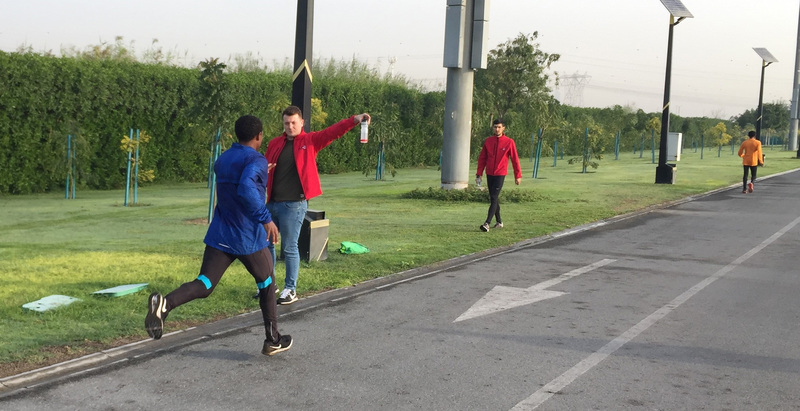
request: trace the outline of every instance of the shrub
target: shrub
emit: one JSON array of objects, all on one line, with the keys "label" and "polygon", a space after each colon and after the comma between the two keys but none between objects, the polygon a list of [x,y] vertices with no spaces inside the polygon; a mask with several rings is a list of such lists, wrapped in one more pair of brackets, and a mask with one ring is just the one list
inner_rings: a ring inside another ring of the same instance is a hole
[{"label": "shrub", "polygon": [[[449,202],[479,202],[483,203],[488,201],[488,195],[487,191],[479,189],[474,186],[469,186],[463,190],[448,190],[430,187],[426,189],[415,189],[409,192],[402,194],[400,198],[435,200]],[[506,190],[501,191],[500,198],[501,202],[520,203],[531,202],[544,200],[545,198],[528,190]]]}]

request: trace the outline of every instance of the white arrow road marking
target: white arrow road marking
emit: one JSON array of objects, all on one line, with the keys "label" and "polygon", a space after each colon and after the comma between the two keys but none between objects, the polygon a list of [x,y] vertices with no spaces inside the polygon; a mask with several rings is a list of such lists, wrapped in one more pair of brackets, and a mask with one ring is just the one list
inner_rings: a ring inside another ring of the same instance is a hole
[{"label": "white arrow road marking", "polygon": [[521,288],[502,286],[496,286],[453,322],[457,322],[508,309],[560,296],[566,294],[565,292],[547,290],[547,288],[554,286],[566,280],[580,275],[611,263],[617,260],[613,259],[604,259],[597,262],[571,271],[549,280],[537,284],[528,288]]}]

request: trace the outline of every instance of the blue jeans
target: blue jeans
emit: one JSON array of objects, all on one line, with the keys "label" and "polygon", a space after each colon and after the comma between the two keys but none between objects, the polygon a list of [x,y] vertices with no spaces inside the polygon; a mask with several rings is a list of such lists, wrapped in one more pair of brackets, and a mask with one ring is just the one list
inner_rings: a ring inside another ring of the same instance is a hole
[{"label": "blue jeans", "polygon": [[[299,255],[298,242],[299,236],[306,213],[307,209],[307,201],[288,201],[286,202],[267,202],[267,208],[271,215],[274,222],[278,228],[281,239],[281,249],[284,255],[285,271],[285,280],[284,289],[296,290],[296,285],[299,269],[300,256]],[[276,254],[274,244],[270,243],[268,247],[274,262],[276,262]]]}]

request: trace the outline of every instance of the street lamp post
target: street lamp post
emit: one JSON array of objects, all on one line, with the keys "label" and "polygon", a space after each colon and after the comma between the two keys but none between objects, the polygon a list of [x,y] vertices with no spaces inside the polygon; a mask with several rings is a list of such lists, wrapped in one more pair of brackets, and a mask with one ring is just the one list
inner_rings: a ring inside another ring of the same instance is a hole
[{"label": "street lamp post", "polygon": [[766,48],[753,48],[754,51],[761,57],[762,61],[759,96],[758,109],[758,115],[756,125],[756,138],[761,141],[760,135],[762,126],[763,112],[763,96],[764,86],[765,68],[771,64],[778,61]]},{"label": "street lamp post", "polygon": [[666,164],[667,154],[667,141],[669,129],[670,109],[669,111],[670,99],[671,72],[673,34],[673,27],[686,18],[692,18],[693,16],[679,0],[660,0],[670,13],[670,20],[668,40],[664,97],[662,110],[661,129],[659,152],[659,161],[656,171],[655,184],[674,184],[674,170],[673,165]]},{"label": "street lamp post", "polygon": [[307,132],[311,131],[311,122],[312,66],[313,30],[314,0],[298,0],[297,5],[297,15],[294,62],[294,71],[292,81],[292,105],[300,107],[304,121],[304,130]]}]

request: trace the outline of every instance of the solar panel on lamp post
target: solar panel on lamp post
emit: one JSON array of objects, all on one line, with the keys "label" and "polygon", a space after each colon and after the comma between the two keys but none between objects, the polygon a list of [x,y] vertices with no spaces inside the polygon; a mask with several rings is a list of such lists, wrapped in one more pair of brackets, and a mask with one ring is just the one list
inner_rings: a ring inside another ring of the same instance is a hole
[{"label": "solar panel on lamp post", "polygon": [[665,83],[664,94],[664,99],[662,109],[661,131],[659,153],[659,162],[656,171],[656,184],[674,184],[674,165],[669,165],[666,163],[667,153],[667,138],[669,130],[669,112],[670,98],[673,28],[685,18],[692,18],[693,16],[683,4],[680,0],[660,0],[670,14]]},{"label": "solar panel on lamp post", "polygon": [[756,125],[756,139],[761,140],[760,135],[763,117],[763,96],[764,86],[765,68],[771,64],[779,61],[765,48],[753,48],[754,51],[761,57],[762,61],[759,96],[758,109],[758,115]]}]

